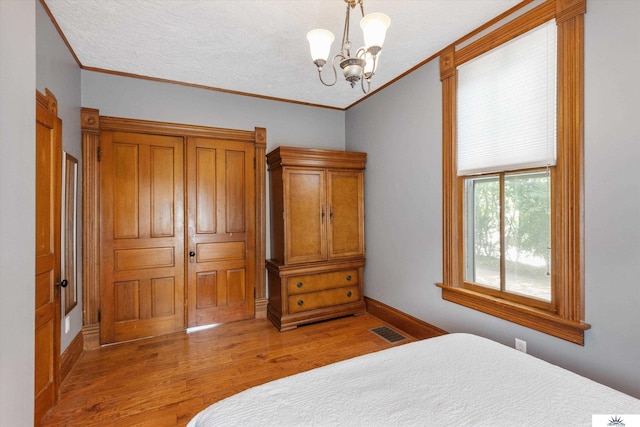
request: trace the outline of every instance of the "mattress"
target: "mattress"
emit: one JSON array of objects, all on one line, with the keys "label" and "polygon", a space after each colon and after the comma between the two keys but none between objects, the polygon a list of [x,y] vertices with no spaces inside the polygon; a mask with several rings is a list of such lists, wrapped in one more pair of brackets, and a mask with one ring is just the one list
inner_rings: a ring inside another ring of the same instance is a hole
[{"label": "mattress", "polygon": [[254,387],[215,403],[194,417],[187,426],[461,426],[592,426],[592,414],[640,414],[640,400],[536,358],[487,339],[468,334],[451,334],[406,344],[329,365]]}]

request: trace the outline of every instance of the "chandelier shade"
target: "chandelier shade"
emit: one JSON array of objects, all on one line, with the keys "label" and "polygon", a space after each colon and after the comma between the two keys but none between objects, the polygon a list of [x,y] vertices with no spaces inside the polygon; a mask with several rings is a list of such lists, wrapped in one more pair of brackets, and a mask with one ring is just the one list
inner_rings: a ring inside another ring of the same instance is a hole
[{"label": "chandelier shade", "polygon": [[365,47],[369,50],[370,48],[375,47],[381,49],[385,39],[386,32],[390,25],[390,19],[387,15],[380,13],[372,13],[363,17],[360,22],[360,26],[363,32],[364,36]]},{"label": "chandelier shade", "polygon": [[309,43],[311,55],[314,63],[318,60],[322,60],[325,64],[328,59],[330,52],[331,45],[335,39],[334,35],[330,31],[322,29],[315,29],[307,33],[307,39]]},{"label": "chandelier shade", "polygon": [[[340,46],[340,52],[335,55],[330,63],[334,76],[332,83],[325,82],[322,73],[324,65],[329,61],[330,49],[335,37],[330,31],[322,29],[315,29],[307,32],[307,39],[309,43],[312,59],[317,68],[320,81],[327,86],[333,86],[337,81],[336,61],[338,63],[346,80],[353,88],[360,81],[363,92],[367,94],[370,90],[371,79],[376,72],[383,44],[385,40],[387,30],[390,25],[390,18],[382,13],[364,14],[363,0],[344,0],[347,5],[342,42]],[[350,10],[359,5],[362,16],[360,24],[364,36],[365,46],[358,49],[352,55],[352,45],[349,34],[350,22]],[[367,84],[365,89],[365,80]]]}]

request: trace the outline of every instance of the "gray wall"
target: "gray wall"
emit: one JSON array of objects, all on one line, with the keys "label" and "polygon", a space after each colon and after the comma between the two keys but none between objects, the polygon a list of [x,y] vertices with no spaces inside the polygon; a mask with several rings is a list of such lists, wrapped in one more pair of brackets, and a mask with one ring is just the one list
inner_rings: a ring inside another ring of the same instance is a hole
[{"label": "gray wall", "polygon": [[[43,94],[46,87],[53,92],[58,102],[58,115],[63,122],[62,149],[78,159],[79,185],[82,181],[82,151],[80,115],[81,90],[80,69],[66,45],[61,38],[40,2],[36,2],[36,86]],[[77,237],[78,268],[77,272],[78,284],[78,304],[69,314],[70,329],[65,333],[65,317],[63,304],[61,304],[61,344],[60,349],[62,353],[81,330],[82,324],[82,265],[81,260],[82,248],[81,244],[82,226],[81,196],[78,192],[78,208],[77,212],[78,224]]]},{"label": "gray wall", "polygon": [[82,75],[82,107],[98,108],[101,115],[248,130],[252,130],[256,127],[263,127],[267,129],[267,151],[281,145],[286,145],[317,148],[344,149],[345,144],[344,125],[344,112],[341,111],[236,95],[180,85],[143,80],[83,70]]},{"label": "gray wall", "polygon": [[0,343],[0,426],[33,426],[34,354],[34,337],[35,205],[35,96],[36,76],[35,1],[1,0],[0,5]]},{"label": "gray wall", "polygon": [[640,67],[638,23],[640,19],[640,2],[633,0],[589,0],[585,23],[585,270],[586,320],[593,327],[585,333],[585,346],[579,346],[443,300],[439,289],[433,284],[442,280],[441,115],[441,88],[437,61],[433,61],[367,100],[346,112],[346,149],[369,152],[366,176],[367,267],[365,273],[365,294],[451,332],[472,332],[512,346],[516,337],[526,340],[529,353],[640,398],[640,250],[640,181],[635,176],[640,155],[640,144],[637,123],[637,103],[640,93],[637,71]]}]

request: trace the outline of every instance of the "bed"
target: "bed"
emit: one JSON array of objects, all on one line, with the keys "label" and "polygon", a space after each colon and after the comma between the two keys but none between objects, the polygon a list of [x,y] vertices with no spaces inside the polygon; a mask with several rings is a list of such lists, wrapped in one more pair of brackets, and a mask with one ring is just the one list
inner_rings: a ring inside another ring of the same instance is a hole
[{"label": "bed", "polygon": [[211,405],[193,418],[187,427],[214,426],[440,426],[592,426],[592,414],[640,414],[640,400],[538,359],[487,339],[468,334],[450,334],[439,337],[410,343],[325,366],[248,389]]}]

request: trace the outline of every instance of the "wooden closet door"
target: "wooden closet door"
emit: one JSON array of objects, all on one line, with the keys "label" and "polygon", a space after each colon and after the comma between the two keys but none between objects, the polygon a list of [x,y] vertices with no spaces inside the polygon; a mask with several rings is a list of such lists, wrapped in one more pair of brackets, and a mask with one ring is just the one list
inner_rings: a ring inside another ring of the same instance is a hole
[{"label": "wooden closet door", "polygon": [[205,138],[189,138],[187,143],[188,205],[188,323],[190,327],[235,321],[254,317],[255,222],[254,145],[250,143],[228,141]]},{"label": "wooden closet door", "polygon": [[327,174],[328,187],[329,221],[329,259],[345,258],[357,256],[364,256],[364,175],[362,171],[342,171],[330,170]]},{"label": "wooden closet door", "polygon": [[37,426],[42,417],[57,401],[59,382],[58,375],[60,330],[60,264],[61,154],[61,122],[54,112],[42,105],[47,102],[56,102],[49,91],[47,97],[37,93],[36,118],[36,141],[35,148],[36,184],[35,203],[36,207],[35,230],[35,330],[34,391],[35,395],[34,420]]},{"label": "wooden closet door", "polygon": [[148,134],[105,131],[101,132],[101,319],[101,344],[164,334],[184,330],[184,207],[183,138]]},{"label": "wooden closet door", "polygon": [[285,256],[285,264],[292,264],[327,260],[326,225],[329,213],[326,204],[325,169],[286,168],[284,172],[284,187],[285,245],[286,249]]}]

